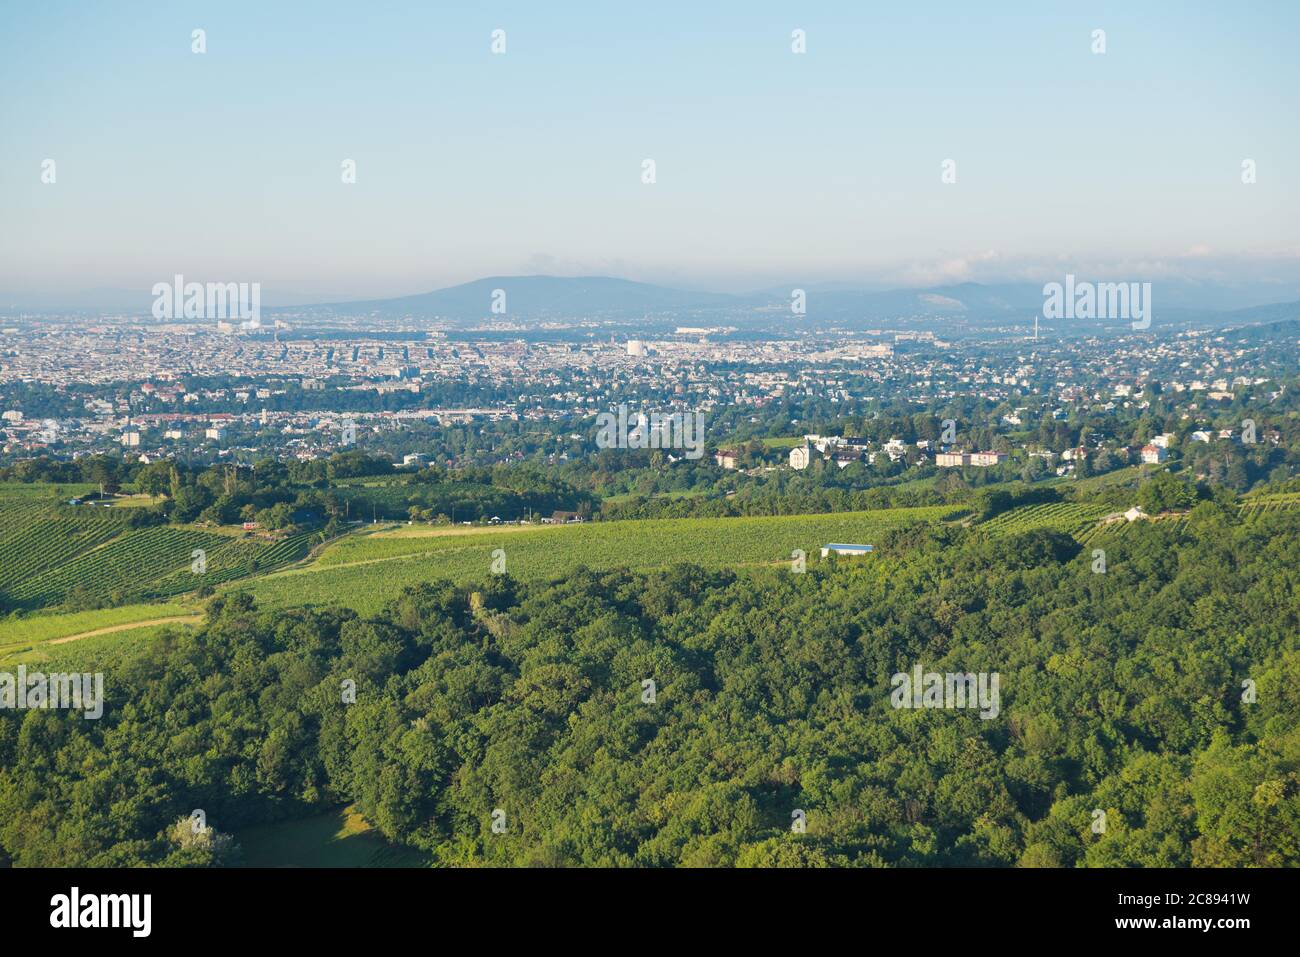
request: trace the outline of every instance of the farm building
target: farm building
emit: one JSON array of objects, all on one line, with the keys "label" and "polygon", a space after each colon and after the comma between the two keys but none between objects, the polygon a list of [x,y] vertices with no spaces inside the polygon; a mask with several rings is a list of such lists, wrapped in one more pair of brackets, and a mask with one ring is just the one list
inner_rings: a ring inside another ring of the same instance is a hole
[{"label": "farm building", "polygon": [[861,544],[830,543],[821,547],[821,556],[824,558],[829,556],[832,552],[839,555],[864,555],[873,551],[873,545]]}]

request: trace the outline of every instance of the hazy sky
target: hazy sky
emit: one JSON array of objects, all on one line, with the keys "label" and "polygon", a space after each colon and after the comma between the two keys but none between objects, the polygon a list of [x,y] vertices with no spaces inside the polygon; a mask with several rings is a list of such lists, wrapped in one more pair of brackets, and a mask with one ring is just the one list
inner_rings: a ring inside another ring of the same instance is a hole
[{"label": "hazy sky", "polygon": [[[892,284],[1018,279],[1101,270],[1142,279],[1165,274],[1295,280],[1300,273],[1300,3],[1245,3],[646,3],[270,3],[5,3],[0,9],[0,305],[63,305],[109,290],[137,292],[146,309],[152,284],[178,273],[197,281],[261,281],[265,302],[406,294],[496,273],[593,273],[727,290],[838,280]],[[791,30],[806,30],[807,53],[791,53]],[[1255,159],[1258,182],[1242,184],[1241,162]],[[207,53],[190,52],[193,29],[205,29]],[[492,30],[506,31],[506,54],[491,54]],[[343,160],[356,160],[357,183],[341,183]],[[655,160],[657,183],[642,184],[642,160]],[[956,184],[941,183],[943,160],[956,160]],[[1092,30],[1106,30],[1106,54],[1092,53]],[[41,182],[43,160],[54,159],[56,182]]]}]

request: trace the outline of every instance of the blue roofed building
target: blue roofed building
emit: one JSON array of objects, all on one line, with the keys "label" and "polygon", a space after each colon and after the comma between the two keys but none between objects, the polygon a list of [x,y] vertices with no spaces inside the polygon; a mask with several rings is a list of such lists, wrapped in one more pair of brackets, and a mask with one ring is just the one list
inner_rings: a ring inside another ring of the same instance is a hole
[{"label": "blue roofed building", "polygon": [[873,551],[873,545],[861,544],[830,543],[821,547],[821,556],[824,558],[833,553],[841,555],[862,555],[867,554]]}]

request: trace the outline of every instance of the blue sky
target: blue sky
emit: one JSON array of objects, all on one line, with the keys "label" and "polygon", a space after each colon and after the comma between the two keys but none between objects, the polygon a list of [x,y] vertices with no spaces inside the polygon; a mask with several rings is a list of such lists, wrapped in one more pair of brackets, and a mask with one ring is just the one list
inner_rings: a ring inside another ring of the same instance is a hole
[{"label": "blue sky", "polygon": [[[593,273],[726,290],[838,280],[879,285],[1030,279],[1091,270],[1126,275],[1300,280],[1300,3],[1028,3],[540,3],[455,5],[436,3],[5,4],[0,24],[0,304],[57,305],[109,290],[142,290],[178,272],[198,281],[262,281],[266,302],[412,293],[495,273]],[[808,53],[791,54],[791,30],[806,30]],[[1242,159],[1257,161],[1258,183],[1241,184]],[[506,30],[506,55],[490,53],[490,33]],[[342,160],[356,160],[357,183],[340,183]],[[1091,53],[1091,30],[1105,29],[1107,53]],[[191,53],[192,29],[206,30],[207,53]],[[957,183],[940,182],[942,161],[956,160]],[[640,182],[644,158],[656,161],[657,183]],[[42,160],[55,159],[57,182],[41,183]]]}]

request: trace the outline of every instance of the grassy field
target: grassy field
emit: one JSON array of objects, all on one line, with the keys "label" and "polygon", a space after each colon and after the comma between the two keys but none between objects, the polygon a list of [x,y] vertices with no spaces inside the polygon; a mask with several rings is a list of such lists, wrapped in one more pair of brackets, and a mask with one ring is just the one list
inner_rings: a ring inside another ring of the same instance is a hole
[{"label": "grassy field", "polygon": [[391,844],[360,817],[351,807],[295,821],[285,821],[236,831],[235,838],[242,848],[244,867],[316,867],[339,868],[364,867],[427,867],[428,860],[416,850]]},{"label": "grassy field", "polygon": [[197,627],[195,623],[173,623],[165,625],[150,625],[128,626],[126,630],[68,641],[54,639],[36,643],[20,643],[0,647],[0,669],[11,670],[20,664],[49,671],[107,671],[132,655],[137,648],[166,631]]},{"label": "grassy field", "polygon": [[136,604],[107,609],[61,614],[45,614],[19,618],[0,619],[0,648],[21,643],[33,643],[72,636],[115,626],[166,617],[173,617],[194,614],[194,609],[183,604],[169,603],[165,604]]},{"label": "grassy field", "polygon": [[0,619],[0,666],[11,668],[21,663],[31,667],[57,668],[76,671],[92,670],[120,657],[137,644],[159,634],[166,629],[194,627],[198,623],[199,609],[185,605],[169,603],[165,604],[136,604],[115,608],[65,614],[45,614],[21,618]]},{"label": "grassy field", "polygon": [[164,500],[164,496],[139,493],[140,494],[132,494],[112,500],[110,506],[117,508],[136,508],[147,507],[158,504]]},{"label": "grassy field", "polygon": [[328,553],[336,554],[332,550],[345,542],[349,543],[349,549],[359,547],[359,542],[381,543],[393,540],[410,540],[425,541],[432,538],[496,535],[524,534],[547,530],[553,526],[534,524],[488,526],[476,523],[468,525],[433,525],[422,523],[381,523],[370,526],[364,526],[348,537],[327,548],[321,557]]},{"label": "grassy field", "polygon": [[329,547],[309,566],[257,578],[244,587],[264,606],[340,604],[367,615],[378,610],[410,584],[439,579],[468,582],[485,580],[491,573],[495,549],[504,550],[507,573],[521,580],[543,580],[560,577],[581,566],[597,569],[621,567],[645,570],[687,561],[711,568],[753,566],[789,562],[793,548],[803,549],[814,562],[820,545],[831,542],[871,542],[888,528],[916,522],[941,522],[960,510],[943,506],[850,513],[764,517],[650,520],[559,526],[511,527],[509,531],[473,529],[461,534],[415,527],[351,535]]},{"label": "grassy field", "polygon": [[33,500],[64,500],[85,495],[98,490],[98,486],[91,483],[72,483],[60,484],[42,483],[0,482],[0,499],[9,498],[17,498]]}]

